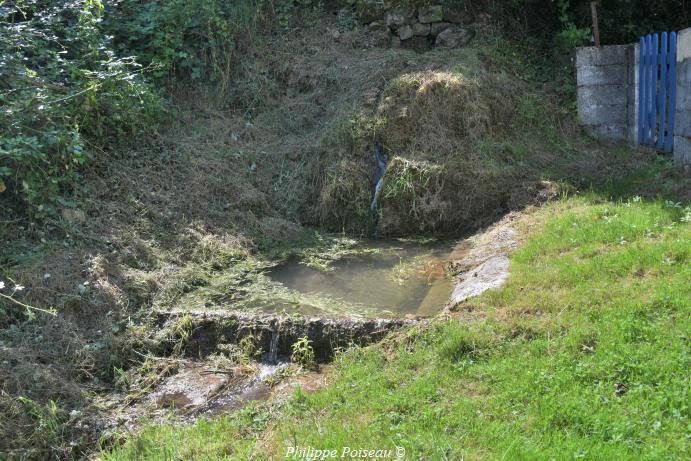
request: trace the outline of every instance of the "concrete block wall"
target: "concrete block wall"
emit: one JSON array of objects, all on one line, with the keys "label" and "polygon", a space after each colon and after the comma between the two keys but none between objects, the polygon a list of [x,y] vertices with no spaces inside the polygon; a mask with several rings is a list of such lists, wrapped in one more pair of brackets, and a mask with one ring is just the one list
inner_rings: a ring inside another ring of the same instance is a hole
[{"label": "concrete block wall", "polygon": [[637,137],[637,90],[637,61],[638,51],[636,45],[614,45],[616,46],[584,47],[578,49],[576,55],[577,92],[578,100],[578,115],[580,123],[594,136],[603,141],[613,143],[625,143],[635,141]]},{"label": "concrete block wall", "polygon": [[685,170],[691,171],[691,28],[687,28],[677,33],[677,64],[676,103],[674,137],[674,160],[676,165]]}]

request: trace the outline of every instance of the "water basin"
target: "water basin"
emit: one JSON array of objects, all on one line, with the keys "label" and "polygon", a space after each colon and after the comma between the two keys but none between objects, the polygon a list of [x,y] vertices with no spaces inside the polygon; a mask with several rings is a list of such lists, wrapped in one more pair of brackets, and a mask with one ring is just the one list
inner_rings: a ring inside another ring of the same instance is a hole
[{"label": "water basin", "polygon": [[[375,240],[362,243],[359,251],[354,254],[333,262],[328,270],[310,267],[298,258],[292,259],[268,272],[268,278],[304,295],[306,299],[331,299],[335,303],[349,306],[352,311],[358,311],[367,316],[402,316],[406,314],[431,315],[441,310],[448,300],[452,289],[452,283],[445,270],[446,261],[454,246],[453,242],[441,242],[423,243],[411,241],[387,240]],[[309,311],[308,300],[296,300],[297,311],[312,314],[319,313]]]}]

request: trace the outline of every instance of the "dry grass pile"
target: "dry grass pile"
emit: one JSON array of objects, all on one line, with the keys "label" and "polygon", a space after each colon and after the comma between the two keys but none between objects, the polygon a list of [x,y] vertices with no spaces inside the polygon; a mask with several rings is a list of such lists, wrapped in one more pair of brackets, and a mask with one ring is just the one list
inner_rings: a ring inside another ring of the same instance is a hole
[{"label": "dry grass pile", "polygon": [[[390,159],[385,175],[380,204],[379,234],[400,235],[434,232],[459,234],[489,223],[505,212],[539,201],[542,180],[565,181],[586,184],[606,171],[615,171],[617,159],[604,157],[604,150],[579,136],[571,116],[545,95],[534,90],[518,78],[484,64],[481,57],[492,52],[491,48],[480,46],[462,51],[435,51],[418,56],[413,64],[397,72],[380,91],[373,107],[361,106],[350,117],[348,152],[330,155],[332,160],[322,188],[320,222],[326,227],[364,232],[368,230],[370,217],[367,212],[372,196],[374,161],[373,144],[375,140],[383,145]],[[453,63],[455,59],[472,66]]]}]

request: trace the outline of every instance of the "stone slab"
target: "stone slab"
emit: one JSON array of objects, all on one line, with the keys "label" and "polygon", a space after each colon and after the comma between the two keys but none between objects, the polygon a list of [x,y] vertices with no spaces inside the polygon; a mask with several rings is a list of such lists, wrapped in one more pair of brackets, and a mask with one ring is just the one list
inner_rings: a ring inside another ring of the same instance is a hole
[{"label": "stone slab", "polygon": [[625,85],[600,85],[596,86],[583,86],[578,88],[578,107],[590,107],[600,105],[627,105],[627,97],[628,87]]},{"label": "stone slab", "polygon": [[602,124],[609,125],[626,125],[628,120],[627,106],[623,105],[611,105],[607,106],[603,105],[599,105],[586,107],[579,107],[578,110],[579,121],[583,124],[588,125],[598,125]]},{"label": "stone slab", "polygon": [[577,86],[606,85],[615,85],[626,84],[628,80],[628,72],[627,65],[623,64],[599,66],[581,66],[577,67]]},{"label": "stone slab", "polygon": [[581,47],[577,49],[576,56],[576,63],[577,67],[588,66],[615,65],[615,64],[626,65],[628,62],[627,51],[633,45],[612,45],[614,46],[590,47]]},{"label": "stone slab", "polygon": [[691,137],[691,110],[687,109],[676,109],[675,116],[675,124],[674,131],[675,135],[686,136]]}]

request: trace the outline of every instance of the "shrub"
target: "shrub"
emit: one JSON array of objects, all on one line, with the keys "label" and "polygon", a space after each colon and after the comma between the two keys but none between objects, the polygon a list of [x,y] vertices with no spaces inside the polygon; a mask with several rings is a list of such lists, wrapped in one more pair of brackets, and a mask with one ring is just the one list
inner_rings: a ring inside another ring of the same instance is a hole
[{"label": "shrub", "polygon": [[127,135],[139,132],[150,126],[160,108],[159,100],[139,75],[142,70],[132,58],[118,58],[112,51],[109,39],[100,29],[103,6],[99,0],[24,0],[0,8],[0,129],[4,135],[0,139],[0,198],[20,211],[36,217],[50,213],[56,205],[66,205],[63,192],[79,180],[78,168],[92,156],[92,145],[102,147]]},{"label": "shrub", "polygon": [[292,361],[304,366],[311,367],[315,365],[315,355],[311,340],[309,340],[306,336],[298,339],[292,346],[292,350],[291,359]]}]

